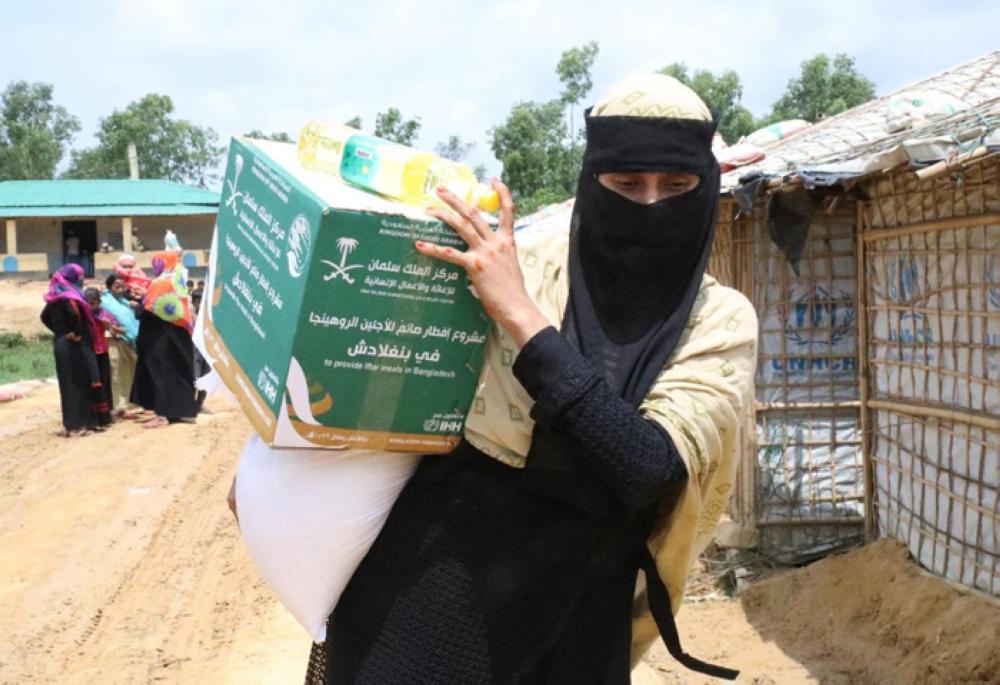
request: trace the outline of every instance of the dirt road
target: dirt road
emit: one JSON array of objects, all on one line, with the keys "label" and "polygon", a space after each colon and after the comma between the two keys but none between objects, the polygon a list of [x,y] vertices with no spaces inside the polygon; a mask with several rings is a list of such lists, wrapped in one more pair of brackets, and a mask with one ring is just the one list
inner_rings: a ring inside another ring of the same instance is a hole
[{"label": "dirt road", "polygon": [[[247,558],[224,500],[238,455],[251,430],[240,411],[223,399],[210,399],[211,414],[200,416],[196,425],[179,424],[151,432],[134,423],[115,424],[108,432],[74,440],[55,436],[60,423],[57,387],[49,385],[20,400],[0,405],[0,683],[134,684],[139,683],[300,684],[310,644],[306,633],[272,597]],[[996,602],[964,593],[919,572],[900,544],[886,541],[758,582],[736,600],[688,602],[677,620],[685,648],[697,657],[741,669],[742,683],[1000,682],[1000,610]],[[635,685],[712,683],[675,666],[660,643],[633,677]],[[8,315],[17,304],[19,321],[28,328],[45,284],[29,287],[0,287],[0,324],[11,325]]]},{"label": "dirt road", "polygon": [[285,683],[301,681],[309,643],[302,630],[272,598],[246,557],[223,499],[240,449],[249,429],[236,408],[213,402],[214,414],[200,417],[197,426],[178,425],[152,433],[135,424],[120,424],[103,434],[72,440],[53,436],[58,424],[58,393],[50,386],[24,400],[0,406],[0,550],[0,635],[0,682],[118,683],[171,682],[206,683]]}]

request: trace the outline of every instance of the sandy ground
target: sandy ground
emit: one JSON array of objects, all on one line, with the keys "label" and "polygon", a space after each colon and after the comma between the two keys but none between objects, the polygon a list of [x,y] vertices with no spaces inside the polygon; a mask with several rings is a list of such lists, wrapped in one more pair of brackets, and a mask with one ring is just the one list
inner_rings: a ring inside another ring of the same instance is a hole
[{"label": "sandy ground", "polygon": [[[109,432],[73,440],[54,436],[59,424],[57,387],[46,386],[23,399],[0,406],[0,683],[300,683],[310,643],[304,631],[272,597],[247,558],[224,500],[239,452],[251,429],[238,409],[221,399],[210,399],[211,414],[200,416],[196,425],[180,424],[153,432],[132,423],[116,424]],[[884,542],[757,582],[738,599],[687,602],[678,619],[683,645],[693,655],[742,670],[741,683],[839,683],[1000,682],[1000,607],[978,597],[957,592],[941,580],[920,574],[899,544]],[[678,668],[659,643],[632,680],[643,685],[716,683]],[[28,290],[0,282],[0,315],[6,324],[12,301],[27,301],[37,317],[38,284]]]},{"label": "sandy ground", "polygon": [[31,281],[0,280],[0,332],[18,331],[28,335],[47,331],[38,319],[44,304],[42,297],[47,287],[45,282]]}]

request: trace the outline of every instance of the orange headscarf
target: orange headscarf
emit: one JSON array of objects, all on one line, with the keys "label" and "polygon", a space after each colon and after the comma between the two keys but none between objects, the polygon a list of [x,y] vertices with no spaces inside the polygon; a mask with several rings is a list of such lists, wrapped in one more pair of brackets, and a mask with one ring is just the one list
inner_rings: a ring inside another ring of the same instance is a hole
[{"label": "orange headscarf", "polygon": [[143,304],[145,310],[170,323],[185,328],[189,332],[193,330],[194,320],[184,274],[184,269],[179,267],[180,254],[172,251],[156,252],[152,257],[153,271],[156,276],[147,289]]}]

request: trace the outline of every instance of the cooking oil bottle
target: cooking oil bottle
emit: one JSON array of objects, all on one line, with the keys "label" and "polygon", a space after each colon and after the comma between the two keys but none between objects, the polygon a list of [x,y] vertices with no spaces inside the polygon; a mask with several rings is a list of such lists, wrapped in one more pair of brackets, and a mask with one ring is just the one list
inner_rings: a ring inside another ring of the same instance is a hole
[{"label": "cooking oil bottle", "polygon": [[492,214],[499,208],[499,197],[496,191],[477,180],[472,170],[466,165],[373,136],[365,135],[349,127],[333,124],[319,124],[312,122],[303,129],[299,143],[299,159],[305,167],[336,175],[348,183],[412,204],[422,206],[444,206],[436,194],[437,187],[445,187],[469,204]]},{"label": "cooking oil bottle", "polygon": [[361,131],[343,124],[310,122],[301,131],[298,146],[298,156],[301,163],[307,168],[339,177],[345,142],[352,136],[361,135]]}]

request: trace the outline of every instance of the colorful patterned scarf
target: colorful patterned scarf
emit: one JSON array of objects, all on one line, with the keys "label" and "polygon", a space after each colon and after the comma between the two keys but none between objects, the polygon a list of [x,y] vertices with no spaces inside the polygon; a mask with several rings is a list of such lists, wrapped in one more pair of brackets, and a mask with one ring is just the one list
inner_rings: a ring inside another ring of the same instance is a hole
[{"label": "colorful patterned scarf", "polygon": [[192,331],[195,323],[186,285],[184,269],[179,266],[180,255],[175,252],[164,251],[155,253],[152,260],[155,277],[147,290],[143,303],[144,309],[165,321]]}]

